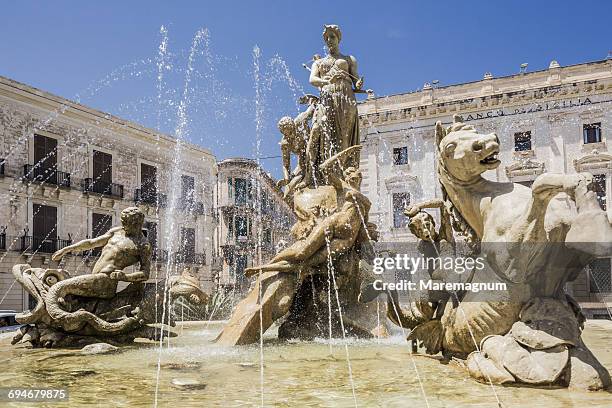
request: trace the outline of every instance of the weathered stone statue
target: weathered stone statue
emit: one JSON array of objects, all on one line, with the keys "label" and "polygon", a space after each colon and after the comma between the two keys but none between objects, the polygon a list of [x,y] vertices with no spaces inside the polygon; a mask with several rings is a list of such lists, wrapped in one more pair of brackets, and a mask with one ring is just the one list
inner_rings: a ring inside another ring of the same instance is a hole
[{"label": "weathered stone statue", "polygon": [[[136,337],[155,339],[160,331],[146,325],[162,320],[154,312],[161,312],[162,307],[156,307],[155,285],[143,283],[149,278],[151,251],[151,246],[142,233],[144,214],[135,206],[121,211],[121,226],[110,229],[107,233],[99,237],[84,240],[69,246],[55,253],[52,258],[57,261],[68,253],[102,247],[101,255],[95,264],[91,274],[71,277],[68,272],[61,269],[51,269],[31,268],[28,264],[16,265],[13,269],[14,278],[37,300],[35,309],[16,316],[19,323],[26,324],[14,338],[13,343],[29,341],[33,346],[56,347],[71,347],[100,342],[119,344],[131,343]],[[118,281],[130,282],[126,288],[117,292]],[[124,268],[139,265],[137,272],[125,272]]]},{"label": "weathered stone statue", "polygon": [[[505,282],[508,289],[496,299],[483,301],[476,294],[469,292],[458,298],[459,304],[448,302],[440,319],[430,317],[415,319],[410,308],[401,309],[402,319],[412,330],[409,339],[422,341],[429,353],[443,352],[445,356],[466,359],[466,367],[473,377],[483,382],[567,386],[592,390],[602,389],[610,385],[610,375],[580,339],[584,318],[576,302],[563,291],[566,282],[573,280],[593,257],[612,254],[612,226],[596,202],[594,193],[587,190],[592,178],[586,173],[572,175],[544,174],[538,177],[531,188],[515,183],[490,182],[481,174],[498,166],[499,141],[495,134],[483,135],[457,117],[448,130],[437,124],[436,139],[439,156],[438,173],[443,195],[443,203],[448,212],[446,222],[452,224],[454,233],[465,236],[475,255],[483,256],[489,267],[474,272],[472,279],[476,281]],[[576,208],[552,198],[561,193],[576,203]]]},{"label": "weathered stone statue", "polygon": [[[308,102],[309,106],[305,112],[301,112],[295,119],[287,116],[280,119],[278,123],[278,128],[283,136],[280,143],[282,157],[284,178],[278,181],[277,186],[280,188],[286,187],[284,194],[285,201],[291,202],[293,192],[297,185],[301,182],[305,185],[310,184],[312,168],[307,161],[306,154],[307,145],[311,132],[309,121],[312,119],[318,100],[315,96],[310,95],[302,98],[302,102]],[[297,164],[295,169],[291,172],[291,156],[293,153],[297,159]]]},{"label": "weathered stone statue", "polygon": [[[314,113],[313,126],[307,150],[309,160],[316,168],[326,160],[341,151],[359,144],[359,133],[357,103],[354,93],[362,93],[363,79],[358,75],[356,58],[350,55],[345,55],[340,52],[339,46],[342,36],[340,29],[337,25],[324,25],[323,37],[329,54],[321,58],[315,59],[312,66],[309,81],[312,85],[320,89],[320,100]],[[348,163],[349,165],[358,166],[358,163]]]},{"label": "weathered stone statue", "polygon": [[[367,221],[371,202],[360,192],[362,175],[358,168],[360,151],[355,93],[362,92],[363,78],[358,78],[355,58],[341,54],[338,47],[341,36],[338,26],[326,24],[323,35],[330,54],[322,58],[315,58],[311,70],[310,83],[321,90],[320,98],[306,96],[311,103],[308,109],[295,119],[283,118],[279,124],[286,144],[281,144],[285,166],[285,178],[280,185],[288,185],[286,192],[298,220],[291,230],[296,242],[279,252],[268,264],[248,268],[245,274],[257,277],[254,288],[236,307],[229,322],[219,336],[218,342],[230,345],[254,343],[260,338],[260,313],[263,330],[267,330],[275,321],[286,315],[285,321],[279,328],[279,337],[309,339],[328,336],[330,324],[333,336],[342,336],[341,325],[345,326],[345,334],[368,337],[380,330],[377,323],[375,307],[357,302],[360,285],[364,278],[364,271],[359,265],[361,259],[373,256],[371,241],[377,239],[376,227]],[[288,152],[297,154],[301,175],[296,171],[290,183]],[[308,132],[305,153],[299,136],[300,130]],[[312,116],[312,125],[306,123]]]},{"label": "weathered stone statue", "polygon": [[170,277],[169,289],[171,300],[178,299],[180,296],[193,305],[203,305],[208,301],[209,297],[201,288],[197,276],[194,275],[189,268],[185,268],[179,276]]}]

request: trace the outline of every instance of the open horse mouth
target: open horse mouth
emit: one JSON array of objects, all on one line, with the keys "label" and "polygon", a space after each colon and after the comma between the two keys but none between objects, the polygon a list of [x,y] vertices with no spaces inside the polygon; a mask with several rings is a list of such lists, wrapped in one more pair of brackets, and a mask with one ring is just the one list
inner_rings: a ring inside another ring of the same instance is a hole
[{"label": "open horse mouth", "polygon": [[502,162],[498,159],[499,150],[500,149],[496,148],[491,152],[484,158],[480,160],[480,163],[487,166],[496,165]]}]

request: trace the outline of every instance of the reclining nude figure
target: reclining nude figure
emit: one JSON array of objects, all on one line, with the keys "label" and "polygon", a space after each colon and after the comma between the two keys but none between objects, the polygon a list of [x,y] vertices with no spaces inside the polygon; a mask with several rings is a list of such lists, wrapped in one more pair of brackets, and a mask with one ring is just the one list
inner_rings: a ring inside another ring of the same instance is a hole
[{"label": "reclining nude figure", "polygon": [[[245,269],[245,275],[258,275],[253,288],[245,298],[235,308],[231,318],[217,339],[218,343],[228,345],[249,344],[259,337],[260,323],[264,332],[277,320],[288,313],[301,283],[310,275],[321,273],[328,267],[329,260],[340,262],[336,270],[342,276],[341,269],[348,269],[350,262],[342,262],[341,257],[355,258],[354,249],[362,243],[375,236],[375,226],[367,222],[370,202],[359,190],[362,178],[359,169],[352,167],[346,168],[340,177],[336,175],[336,168],[342,168],[346,159],[359,152],[360,146],[354,146],[331,157],[322,164],[322,173],[328,173],[331,167],[335,167],[333,174],[327,174],[328,185],[319,188],[302,191],[296,201],[295,208],[297,213],[305,212],[292,231],[298,239],[295,243],[282,251],[267,264]],[[319,203],[312,207],[308,207],[314,202]],[[261,311],[261,322],[259,317]]]},{"label": "reclining nude figure", "polygon": [[[329,257],[334,260],[354,246],[363,224],[367,225],[367,218],[371,204],[368,198],[359,191],[362,179],[361,173],[358,168],[350,167],[344,170],[344,180],[332,174],[328,175],[329,182],[340,192],[339,197],[342,197],[342,206],[335,212],[316,225],[306,238],[296,242],[276,255],[268,264],[245,269],[245,275],[251,276],[261,271],[294,272],[307,271],[310,267],[326,263]],[[320,167],[323,171],[338,157],[332,157]]]}]

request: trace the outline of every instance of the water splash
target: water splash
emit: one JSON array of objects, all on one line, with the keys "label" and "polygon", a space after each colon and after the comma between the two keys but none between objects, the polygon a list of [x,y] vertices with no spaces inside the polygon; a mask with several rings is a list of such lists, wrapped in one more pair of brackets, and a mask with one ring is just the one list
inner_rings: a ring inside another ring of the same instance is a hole
[{"label": "water splash", "polygon": [[[199,51],[200,45],[208,35],[208,30],[201,29],[196,32],[193,40],[184,80],[183,95],[177,111],[177,125],[174,133],[175,139],[175,145],[173,156],[172,170],[169,187],[170,191],[166,217],[169,222],[166,232],[166,241],[168,245],[168,254],[175,254],[182,244],[178,243],[179,247],[176,247],[176,239],[178,224],[177,212],[182,192],[181,187],[182,150],[185,137],[187,133],[188,116],[187,111],[190,101],[190,88],[195,59]],[[170,323],[170,314],[168,300],[168,290],[169,278],[178,266],[172,256],[168,256],[164,284],[164,290],[161,326],[165,323],[166,314]],[[154,407],[158,406],[159,382],[161,370],[161,358],[164,338],[162,329],[160,334],[156,381]],[[170,346],[170,335],[167,335],[168,347]]]},{"label": "water splash", "polygon": [[[260,84],[260,64],[261,50],[256,44],[253,48],[253,67],[255,91],[255,116],[256,136],[255,155],[258,167],[259,169],[260,161],[260,151],[262,135],[262,127],[263,107],[262,94]],[[258,274],[259,286],[258,284],[259,322],[260,335],[259,338],[259,347],[260,353],[259,357],[260,363],[260,385],[261,407],[264,408],[264,363],[263,340],[263,305],[262,301],[263,289],[262,272],[260,268]],[[262,261],[261,247],[262,243],[261,206],[259,203],[261,199],[261,183],[257,179],[257,200],[256,215],[258,228],[256,246],[258,264],[261,265]]]}]

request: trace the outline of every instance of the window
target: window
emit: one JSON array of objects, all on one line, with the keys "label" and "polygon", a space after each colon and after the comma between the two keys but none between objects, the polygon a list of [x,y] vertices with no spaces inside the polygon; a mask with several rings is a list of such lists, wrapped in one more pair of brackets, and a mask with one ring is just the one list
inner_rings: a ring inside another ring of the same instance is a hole
[{"label": "window", "polygon": [[589,124],[583,124],[583,136],[584,144],[595,143],[599,143],[602,141],[601,134],[601,123],[593,123]]},{"label": "window", "polygon": [[234,226],[235,220],[233,220],[227,224],[227,239],[229,240],[233,239],[234,233]]},{"label": "window", "polygon": [[38,169],[51,170],[55,170],[57,163],[57,139],[40,135],[34,135],[34,164]]},{"label": "window", "polygon": [[157,230],[157,223],[148,221],[144,223],[143,233],[146,237],[151,245],[153,252],[155,252],[157,248],[158,237]]},{"label": "window", "polygon": [[263,242],[267,244],[271,244],[272,242],[272,236],[271,229],[269,228],[265,228],[263,231]]},{"label": "window", "polygon": [[195,261],[195,229],[191,228],[181,228],[180,245],[180,251],[179,251],[181,262],[192,263]]},{"label": "window", "polygon": [[234,178],[235,196],[235,204],[242,205],[246,204],[247,200],[247,180],[243,178]]},{"label": "window", "polygon": [[182,200],[187,203],[193,203],[195,198],[195,182],[194,177],[185,175],[181,175],[181,182]]},{"label": "window", "polygon": [[57,207],[35,204],[33,206],[33,223],[32,246],[32,251],[51,253],[55,252],[56,248],[57,232]]},{"label": "window", "polygon": [[236,237],[239,238],[246,238],[248,234],[248,222],[246,217],[242,216],[236,216],[235,219],[235,225]]},{"label": "window", "polygon": [[146,198],[155,197],[157,193],[157,167],[153,166],[143,163],[141,163],[141,183],[142,195]]},{"label": "window", "polygon": [[612,263],[610,258],[600,258],[592,261],[588,267],[590,271],[590,293],[607,293],[612,292],[612,275],[611,271],[612,267]]},{"label": "window", "polygon": [[268,193],[262,190],[260,204],[261,211],[265,213],[269,211],[270,207],[270,199]]},{"label": "window", "polygon": [[599,174],[593,176],[594,191],[596,194],[600,207],[604,210],[606,210],[606,174]]},{"label": "window", "polygon": [[393,193],[392,197],[393,211],[393,228],[401,228],[405,227],[405,222],[407,217],[403,214],[406,207],[410,204],[410,193]]},{"label": "window", "polygon": [[246,268],[248,260],[247,255],[239,254],[240,255],[236,255],[235,276],[237,280],[242,280],[245,278],[244,275],[244,271]]},{"label": "window", "polygon": [[257,182],[252,179],[249,178],[247,181],[247,198],[249,202],[253,200],[254,199],[254,195],[257,191]]},{"label": "window", "polygon": [[94,150],[92,159],[93,165],[93,183],[101,183],[108,184],[112,183],[112,155],[110,154]]},{"label": "window", "polygon": [[527,131],[523,132],[518,132],[514,134],[514,145],[515,151],[528,151],[532,150],[531,131]]},{"label": "window", "polygon": [[408,149],[405,145],[404,147],[400,147],[396,148],[393,149],[393,161],[394,165],[403,165],[408,164]]},{"label": "window", "polygon": [[[91,230],[92,232],[91,237],[93,238],[98,237],[106,233],[112,226],[112,215],[108,214],[92,213],[92,226]],[[90,250],[89,254],[93,256],[99,256],[103,247],[98,247]]]}]

